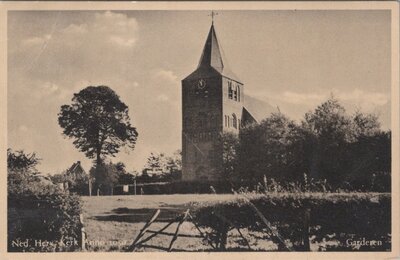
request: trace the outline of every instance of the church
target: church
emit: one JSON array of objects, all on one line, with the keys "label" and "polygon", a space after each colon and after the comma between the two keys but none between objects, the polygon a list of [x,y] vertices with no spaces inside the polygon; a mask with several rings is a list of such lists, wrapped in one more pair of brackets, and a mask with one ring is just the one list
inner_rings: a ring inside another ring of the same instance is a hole
[{"label": "church", "polygon": [[250,111],[249,106],[254,99],[244,95],[245,88],[244,84],[231,70],[226,62],[223,51],[219,43],[213,23],[212,22],[197,68],[192,73],[182,80],[182,176],[183,180],[218,180],[219,176],[219,170],[223,163],[223,146],[217,139],[224,133],[231,133],[238,135],[242,126],[257,122],[256,118]]}]

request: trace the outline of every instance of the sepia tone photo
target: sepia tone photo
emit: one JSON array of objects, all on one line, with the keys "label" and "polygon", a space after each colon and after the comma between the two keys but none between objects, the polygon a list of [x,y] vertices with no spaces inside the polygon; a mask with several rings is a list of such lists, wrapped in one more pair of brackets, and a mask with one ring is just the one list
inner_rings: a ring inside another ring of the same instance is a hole
[{"label": "sepia tone photo", "polygon": [[265,252],[398,252],[398,245],[393,244],[394,216],[399,209],[392,207],[394,189],[398,189],[398,178],[393,182],[393,161],[398,159],[398,123],[392,120],[398,114],[393,79],[393,41],[398,42],[398,35],[393,35],[393,8],[310,9],[302,8],[256,9],[215,7],[195,9],[188,4],[182,8],[159,10],[155,8],[133,10],[109,8],[96,10],[42,9],[8,10],[6,17],[7,40],[6,85],[6,162],[7,180],[2,187],[7,197],[6,249],[9,254],[36,252],[126,253],[161,252],[229,252],[233,253]]}]

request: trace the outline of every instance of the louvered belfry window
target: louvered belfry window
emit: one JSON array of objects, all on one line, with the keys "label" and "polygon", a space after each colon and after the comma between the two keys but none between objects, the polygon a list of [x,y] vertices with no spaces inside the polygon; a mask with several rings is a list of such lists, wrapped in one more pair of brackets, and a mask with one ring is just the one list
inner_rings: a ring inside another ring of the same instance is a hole
[{"label": "louvered belfry window", "polygon": [[233,99],[233,92],[232,83],[230,80],[228,83],[228,97],[229,99]]}]

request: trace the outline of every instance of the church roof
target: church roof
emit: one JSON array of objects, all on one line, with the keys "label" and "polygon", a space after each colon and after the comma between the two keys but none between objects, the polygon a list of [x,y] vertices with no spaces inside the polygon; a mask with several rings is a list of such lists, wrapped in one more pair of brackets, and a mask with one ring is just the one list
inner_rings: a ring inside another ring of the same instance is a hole
[{"label": "church roof", "polygon": [[212,24],[206,41],[203,50],[197,69],[193,73],[189,75],[186,79],[188,79],[201,76],[203,73],[204,75],[208,72],[216,73],[236,81],[241,82],[238,78],[230,69],[228,65],[222,49],[218,41],[214,27],[214,25]]},{"label": "church roof", "polygon": [[261,122],[264,118],[265,119],[271,115],[271,113],[277,112],[278,110],[269,104],[267,101],[251,96],[245,94],[244,99],[244,106],[246,110],[246,113],[249,113],[252,118],[257,122]]},{"label": "church roof", "polygon": [[243,107],[242,113],[242,117],[241,120],[243,125],[245,126],[250,125],[256,123],[257,123],[257,121],[252,115],[246,108],[247,107]]}]

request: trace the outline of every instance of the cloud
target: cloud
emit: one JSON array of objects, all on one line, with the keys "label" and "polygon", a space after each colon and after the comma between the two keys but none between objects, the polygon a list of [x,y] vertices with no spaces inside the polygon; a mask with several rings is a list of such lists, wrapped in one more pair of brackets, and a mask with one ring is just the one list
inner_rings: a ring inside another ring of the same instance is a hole
[{"label": "cloud", "polygon": [[180,83],[178,80],[178,78],[173,71],[167,69],[162,68],[155,70],[154,74],[151,80],[151,88],[146,89],[147,93],[154,97],[156,97],[155,100],[164,102],[168,102],[175,106],[179,105],[180,99]]},{"label": "cloud", "polygon": [[51,93],[57,92],[59,90],[59,86],[55,84],[50,82],[47,82],[41,86],[42,91],[46,92]]},{"label": "cloud", "polygon": [[156,77],[162,80],[166,80],[172,83],[176,83],[177,81],[177,77],[174,73],[174,72],[170,70],[160,69],[156,72]]},{"label": "cloud", "polygon": [[381,106],[387,104],[390,100],[390,99],[389,95],[385,93],[375,92],[368,92],[358,89],[354,89],[353,91],[349,92],[338,92],[336,95],[334,91],[334,93],[338,98],[340,100],[356,103],[360,104],[362,106],[366,106],[370,105],[377,106]]},{"label": "cloud", "polygon": [[109,39],[112,44],[116,44],[120,46],[127,47],[133,47],[136,42],[136,40],[138,29],[138,24],[135,18],[130,18],[124,14],[107,11],[104,13],[96,13],[91,28],[94,32],[104,36],[110,35]]},{"label": "cloud", "polygon": [[281,94],[283,95],[278,95],[277,98],[289,103],[296,104],[314,104],[322,102],[327,96],[326,94],[306,93],[298,93],[289,91],[285,91]]},{"label": "cloud", "polygon": [[66,34],[74,34],[72,35],[88,33],[88,25],[86,24],[78,24],[80,25],[75,24],[71,24],[62,31]]},{"label": "cloud", "polygon": [[286,91],[273,95],[268,96],[277,101],[298,105],[315,106],[321,103],[326,100],[332,95],[341,101],[348,103],[352,103],[363,107],[372,106],[381,106],[386,104],[390,101],[390,97],[388,94],[379,92],[367,91],[358,89],[354,89],[351,91],[343,91],[335,90],[323,92],[315,93],[308,93],[300,92]]},{"label": "cloud", "polygon": [[136,40],[135,38],[125,38],[118,36],[113,35],[113,36],[110,37],[110,41],[120,46],[127,47],[131,47],[135,44]]},{"label": "cloud", "polygon": [[[60,36],[63,37],[74,37],[78,36],[83,38],[76,40],[81,41],[92,40],[97,39],[95,46],[102,43],[105,44],[110,43],[113,45],[115,44],[126,47],[133,47],[137,39],[139,26],[135,18],[131,18],[124,14],[116,13],[109,11],[102,13],[96,13],[89,20],[84,23],[78,24],[71,24],[63,30]],[[94,42],[88,42],[93,45]]]},{"label": "cloud", "polygon": [[36,37],[32,37],[22,40],[22,46],[24,47],[28,47],[28,48],[39,45],[43,45],[47,43],[52,37],[50,34],[47,34],[40,37],[34,36]]},{"label": "cloud", "polygon": [[[139,25],[135,18],[116,12],[107,11],[105,12],[88,12],[79,20],[73,20],[68,24],[59,23],[55,27],[54,22],[50,23],[42,22],[42,30],[23,34],[21,38],[16,38],[10,46],[12,55],[10,59],[10,82],[20,82],[12,89],[23,95],[26,91],[27,84],[32,85],[30,89],[33,96],[37,98],[46,98],[51,95],[56,98],[61,99],[69,98],[77,91],[89,85],[110,85],[110,87],[117,88],[124,85],[119,84],[123,74],[130,68],[127,64],[132,60],[132,50],[136,45],[138,39]],[[138,87],[138,83],[133,80],[133,87]],[[58,26],[63,28],[51,29]]]},{"label": "cloud", "polygon": [[54,71],[59,73],[60,67],[72,67],[69,65],[74,65],[73,69],[77,69],[88,68],[89,66],[115,63],[115,59],[119,59],[123,60],[127,58],[131,49],[135,47],[138,40],[139,30],[139,25],[135,18],[122,14],[108,11],[106,12],[90,12],[79,22],[72,22],[66,25],[62,28],[58,28],[53,24],[48,26],[46,32],[34,32],[28,37],[19,39],[19,44],[10,46],[11,51],[19,53],[18,57],[14,60],[16,67],[20,67],[24,68],[27,60],[34,60],[36,64],[32,64],[33,69],[33,73],[39,70],[37,63],[41,64],[40,70],[48,74]]}]

